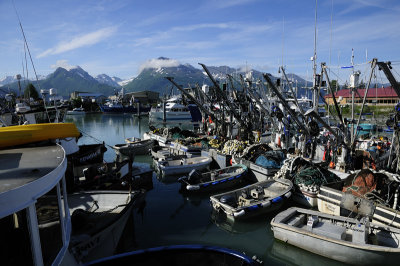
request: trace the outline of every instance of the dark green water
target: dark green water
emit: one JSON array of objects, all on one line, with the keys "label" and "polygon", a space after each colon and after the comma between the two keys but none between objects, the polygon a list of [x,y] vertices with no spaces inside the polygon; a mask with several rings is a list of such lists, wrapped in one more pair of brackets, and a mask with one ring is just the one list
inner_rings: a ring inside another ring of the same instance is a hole
[{"label": "dark green water", "polygon": [[[180,184],[173,179],[161,180],[153,173],[153,188],[146,193],[146,204],[144,209],[135,212],[126,229],[124,237],[124,247],[122,251],[126,251],[159,246],[189,244],[199,244],[220,246],[243,252],[251,257],[255,255],[267,265],[339,265],[339,263],[274,240],[270,226],[270,222],[276,213],[249,221],[232,223],[227,221],[221,217],[214,217],[208,196],[185,196],[179,193]],[[124,143],[124,139],[130,137],[143,137],[143,133],[148,132],[148,118],[137,118],[130,115],[118,115],[88,114],[81,116],[67,116],[67,122],[74,122],[84,135],[79,139],[79,144],[96,143],[100,140],[111,146],[120,143]],[[134,164],[143,167],[152,167],[152,161],[151,156],[136,156]],[[115,157],[114,151],[109,147],[104,159],[111,162]]]}]

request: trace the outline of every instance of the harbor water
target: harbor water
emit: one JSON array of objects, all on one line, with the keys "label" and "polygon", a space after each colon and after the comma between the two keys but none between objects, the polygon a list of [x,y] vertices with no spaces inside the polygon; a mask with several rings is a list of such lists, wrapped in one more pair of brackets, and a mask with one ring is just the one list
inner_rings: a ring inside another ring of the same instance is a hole
[{"label": "harbor water", "polygon": [[[269,222],[278,212],[271,213],[266,216],[246,221],[233,223],[221,216],[212,212],[209,196],[190,196],[179,193],[180,185],[177,181],[178,177],[168,178],[160,178],[154,171],[152,179],[152,188],[147,191],[145,205],[135,210],[125,229],[119,248],[120,252],[160,246],[190,244],[197,244],[219,246],[228,248],[243,252],[251,257],[255,256],[266,265],[341,265],[341,263],[308,252],[274,239]],[[67,116],[67,122],[74,122],[83,135],[79,140],[79,144],[90,144],[104,141],[107,145],[108,150],[105,154],[105,161],[113,161],[116,153],[109,147],[117,144],[124,143],[125,138],[134,137],[142,138],[144,133],[149,130],[147,117],[140,118],[125,114],[87,114],[80,116]],[[143,168],[152,167],[152,159],[149,155],[135,156],[134,165]],[[289,205],[282,208],[291,207]]]}]

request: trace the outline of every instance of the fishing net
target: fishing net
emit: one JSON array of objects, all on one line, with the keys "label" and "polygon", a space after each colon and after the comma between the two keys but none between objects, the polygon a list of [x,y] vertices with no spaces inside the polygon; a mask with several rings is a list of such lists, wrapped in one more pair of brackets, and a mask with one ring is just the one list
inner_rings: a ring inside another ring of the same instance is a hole
[{"label": "fishing net", "polygon": [[265,168],[271,169],[272,168],[279,168],[282,166],[283,162],[286,157],[284,153],[281,151],[274,151],[270,150],[272,151],[268,151],[261,155],[255,160],[255,164],[256,164]]},{"label": "fishing net", "polygon": [[249,160],[253,162],[261,155],[267,152],[272,150],[272,149],[268,144],[264,143],[260,144],[254,144],[244,149],[242,157],[243,158],[247,160]]},{"label": "fishing net", "polygon": [[365,198],[374,202],[393,208],[399,208],[398,199],[400,190],[399,188],[400,184],[398,179],[398,175],[393,174],[383,171],[378,172],[374,172],[368,169],[363,169],[358,172],[349,176],[345,181],[342,191],[344,192],[351,193],[356,196]]},{"label": "fishing net", "polygon": [[377,184],[377,180],[374,175],[373,172],[368,169],[362,169],[359,173],[352,178],[348,178],[342,190],[344,192],[349,192],[356,196],[362,196],[369,192],[371,192],[376,189]]},{"label": "fishing net", "polygon": [[299,159],[292,167],[292,172],[291,174],[292,180],[296,185],[300,185],[300,184],[308,186],[314,185],[319,187],[324,184],[338,182],[341,180],[338,176],[328,170],[324,169],[305,160]]}]

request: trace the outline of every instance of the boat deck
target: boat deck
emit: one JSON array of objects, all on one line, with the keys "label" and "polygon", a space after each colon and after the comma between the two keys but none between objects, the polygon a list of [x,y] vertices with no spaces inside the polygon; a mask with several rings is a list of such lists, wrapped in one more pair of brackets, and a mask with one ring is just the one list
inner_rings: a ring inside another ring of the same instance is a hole
[{"label": "boat deck", "polygon": [[32,147],[12,149],[6,149],[0,150],[0,194],[17,188],[41,178],[56,169],[62,162],[64,158],[64,151],[62,147],[57,145],[52,145],[50,146]]}]

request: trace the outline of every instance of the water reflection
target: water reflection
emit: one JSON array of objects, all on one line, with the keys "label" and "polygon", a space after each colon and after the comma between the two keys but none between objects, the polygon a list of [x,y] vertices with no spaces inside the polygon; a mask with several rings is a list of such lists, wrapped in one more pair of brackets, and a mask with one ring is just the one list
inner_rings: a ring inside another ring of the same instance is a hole
[{"label": "water reflection", "polygon": [[211,213],[211,220],[220,228],[230,233],[237,234],[241,234],[246,233],[251,231],[255,231],[266,227],[266,223],[261,219],[255,219],[244,221],[235,221],[231,219],[227,218],[226,214],[222,212],[218,211],[216,211],[213,209]]},{"label": "water reflection", "polygon": [[[123,115],[109,114],[88,114],[84,116],[67,116],[66,122],[73,122],[83,135],[79,140],[78,144],[91,144],[103,141],[110,146],[117,144],[125,143],[125,139],[130,137],[143,138],[143,134],[148,131],[148,118],[144,117],[140,118],[127,114]],[[104,156],[107,161],[111,161],[115,159],[115,152],[111,149],[109,149]]]},{"label": "water reflection", "polygon": [[[291,245],[278,240],[275,240],[272,246],[271,252],[271,256],[278,260],[283,262],[288,265],[299,265],[318,266],[322,265],[327,266],[335,266],[339,264],[338,262],[312,253]],[[340,263],[341,266],[346,264]]]}]

